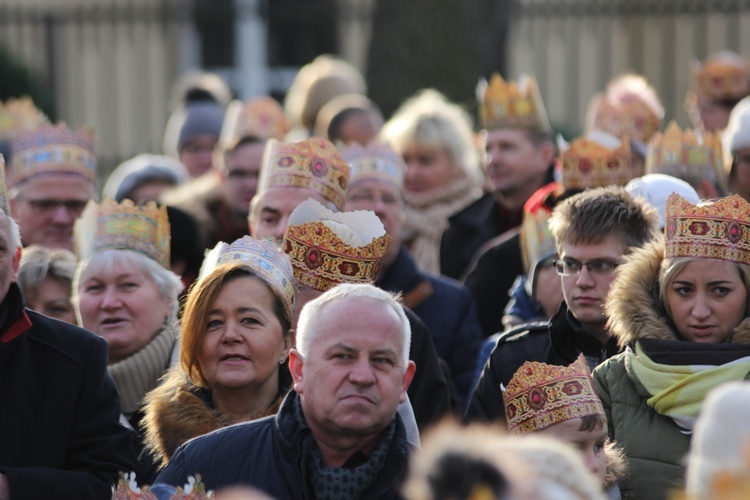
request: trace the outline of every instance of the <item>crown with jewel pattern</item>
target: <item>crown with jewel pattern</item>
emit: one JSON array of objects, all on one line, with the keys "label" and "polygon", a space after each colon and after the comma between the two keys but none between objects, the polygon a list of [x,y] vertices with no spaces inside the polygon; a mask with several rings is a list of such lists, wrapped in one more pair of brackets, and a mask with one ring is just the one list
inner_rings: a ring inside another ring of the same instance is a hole
[{"label": "crown with jewel pattern", "polygon": [[272,139],[267,142],[260,174],[258,193],[276,187],[306,188],[318,193],[341,211],[344,207],[346,190],[349,182],[349,167],[333,144],[325,138],[312,138],[300,142],[284,145]]},{"label": "crown with jewel pattern", "polygon": [[565,190],[575,189],[579,190],[614,185],[623,186],[632,179],[630,147],[629,141],[625,140],[620,141],[604,132],[596,132],[595,135],[605,136],[619,143],[618,147],[609,148],[593,138],[585,137],[577,138],[568,145],[567,149],[561,148],[560,156],[562,165],[561,180]]},{"label": "crown with jewel pattern", "polygon": [[49,123],[47,117],[37,108],[29,97],[25,97],[18,99],[10,99],[4,103],[0,101],[0,140],[12,140],[18,133],[32,130],[44,124]]},{"label": "crown with jewel pattern", "polygon": [[738,100],[750,94],[750,67],[745,59],[735,53],[724,51],[713,55],[703,63],[696,61],[692,63],[693,85],[693,90],[697,95],[704,96],[711,100],[717,101],[728,100]]},{"label": "crown with jewel pattern", "polygon": [[286,254],[282,252],[277,243],[271,237],[267,240],[257,240],[249,236],[245,236],[229,244],[220,241],[211,251],[207,253],[199,274],[200,279],[211,273],[218,265],[237,262],[245,264],[251,268],[256,275],[266,283],[281,301],[290,318],[294,318],[295,298],[295,281],[290,259]]},{"label": "crown with jewel pattern", "polygon": [[232,149],[243,137],[255,137],[261,139],[268,139],[273,138],[281,141],[289,130],[289,125],[283,110],[276,100],[270,97],[266,96],[245,102],[233,101],[227,108],[221,134],[220,143],[227,149]]},{"label": "crown with jewel pattern", "polygon": [[101,250],[115,249],[132,250],[143,254],[153,259],[167,269],[170,269],[170,227],[166,206],[159,207],[152,201],[142,205],[137,205],[127,198],[119,204],[112,199],[106,199],[100,204],[90,200],[75,226],[75,237],[79,259],[84,259]]},{"label": "crown with jewel pattern", "polygon": [[695,206],[674,192],[669,196],[666,206],[665,240],[666,246],[665,254],[667,258],[682,257],[690,257],[719,259],[739,263],[750,264],[750,204],[738,195],[734,195],[700,203]]},{"label": "crown with jewel pattern", "polygon": [[3,211],[7,216],[11,216],[9,201],[7,186],[6,182],[5,163],[4,158],[2,154],[0,154],[0,205]]},{"label": "crown with jewel pattern", "polygon": [[378,216],[373,211],[358,211],[343,213],[335,213],[329,210],[313,199],[307,199],[292,212],[282,246],[285,253],[289,255],[297,282],[319,291],[326,291],[340,283],[373,283],[379,271],[392,237],[387,234]]},{"label": "crown with jewel pattern", "polygon": [[605,416],[603,407],[594,387],[590,371],[583,354],[580,354],[574,363],[568,366],[560,366],[537,362],[526,362],[516,371],[503,394],[503,398],[509,431],[513,434],[521,435],[538,431],[567,420],[594,415]]},{"label": "crown with jewel pattern", "polygon": [[391,147],[384,143],[373,142],[366,146],[354,143],[341,149],[341,153],[350,168],[350,186],[361,180],[373,179],[390,183],[400,190],[403,186],[404,175],[406,168],[402,157],[394,151]]},{"label": "crown with jewel pattern", "polygon": [[597,105],[593,120],[593,127],[618,137],[628,137],[643,142],[648,142],[659,129],[662,121],[647,104],[635,99],[630,101],[617,104],[610,103],[606,98],[601,98]]},{"label": "crown with jewel pattern", "polygon": [[697,134],[692,130],[686,128],[683,132],[673,120],[663,134],[659,133],[655,135],[649,144],[645,167],[646,173],[660,173],[678,178],[689,182],[695,179],[708,179],[715,185],[726,187],[726,181],[724,171],[721,137],[720,133]]},{"label": "crown with jewel pattern", "polygon": [[20,133],[14,139],[12,148],[13,154],[9,168],[9,186],[15,186],[35,176],[52,173],[77,175],[94,184],[95,179],[96,161],[94,151],[94,131],[89,128],[81,128],[75,132],[63,123],[55,125],[44,125],[33,130]]},{"label": "crown with jewel pattern", "polygon": [[499,73],[494,73],[491,77],[489,83],[484,79],[480,80],[476,90],[481,125],[486,130],[490,130],[502,128],[521,128],[547,132],[550,128],[545,108],[537,87],[537,83],[533,77],[524,75],[516,82],[512,81],[506,82]]}]

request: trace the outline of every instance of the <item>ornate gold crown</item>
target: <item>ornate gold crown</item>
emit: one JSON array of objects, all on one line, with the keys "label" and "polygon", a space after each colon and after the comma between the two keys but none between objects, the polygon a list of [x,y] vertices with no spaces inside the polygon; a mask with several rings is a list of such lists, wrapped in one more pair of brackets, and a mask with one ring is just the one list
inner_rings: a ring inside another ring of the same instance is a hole
[{"label": "ornate gold crown", "polygon": [[550,127],[545,108],[537,87],[535,79],[529,76],[522,76],[517,83],[513,81],[506,82],[499,73],[494,73],[488,83],[482,79],[477,87],[477,97],[481,124],[484,129],[489,130],[508,127],[547,131]]},{"label": "ornate gold crown", "polygon": [[625,136],[643,142],[648,142],[659,129],[661,125],[661,118],[653,112],[649,106],[638,100],[633,100],[616,105],[611,103],[605,98],[601,98],[597,105],[593,120],[593,127],[621,138]]},{"label": "ornate gold crown", "polygon": [[602,404],[595,390],[589,369],[584,356],[580,354],[576,361],[567,367],[537,362],[525,362],[515,373],[503,394],[503,398],[509,430],[512,434],[526,434],[541,430],[567,420],[593,415],[605,415]]},{"label": "ornate gold crown", "polygon": [[673,120],[663,134],[656,134],[649,144],[645,167],[646,173],[660,173],[672,176],[686,181],[690,183],[697,179],[706,179],[717,185],[726,187],[726,181],[724,172],[721,137],[719,133],[707,133],[700,135],[689,129],[682,131]]},{"label": "ornate gold crown", "polygon": [[665,228],[666,250],[665,254],[667,258],[678,257],[690,257],[719,259],[740,263],[750,264],[750,204],[738,195],[734,195],[693,205],[674,192],[669,196],[666,206],[666,223]]},{"label": "ornate gold crown", "polygon": [[9,140],[14,138],[18,133],[32,130],[48,122],[47,117],[37,108],[29,97],[24,97],[19,99],[10,99],[4,103],[0,102],[0,140]]},{"label": "ornate gold crown", "polygon": [[5,214],[9,216],[11,215],[9,202],[8,191],[6,182],[5,163],[3,155],[0,154],[0,204],[2,209]]},{"label": "ornate gold crown", "polygon": [[297,207],[291,215],[283,243],[283,249],[289,255],[297,282],[320,291],[326,291],[336,285],[343,283],[373,283],[377,276],[391,240],[391,236],[387,234],[379,218],[372,211],[359,211],[344,213],[335,213],[327,209],[315,200],[309,199]]},{"label": "ornate gold crown", "polygon": [[630,148],[629,140],[624,139],[617,148],[611,149],[587,137],[580,137],[572,142],[567,149],[560,151],[562,167],[561,177],[564,190],[577,189],[584,189],[614,185],[624,186],[632,178]]},{"label": "ornate gold crown", "polygon": [[249,236],[245,236],[229,244],[220,241],[211,251],[207,253],[199,274],[200,279],[211,273],[218,265],[237,262],[247,264],[257,276],[263,280],[281,300],[290,318],[294,318],[295,298],[295,281],[290,259],[279,247],[273,239],[265,240],[256,240]]},{"label": "ornate gold crown", "polygon": [[750,68],[747,61],[735,54],[731,54],[736,57],[727,58],[721,57],[711,58],[702,64],[696,61],[692,66],[694,93],[717,101],[726,100],[738,100],[750,94]]},{"label": "ornate gold crown", "polygon": [[158,207],[154,201],[143,205],[136,205],[128,198],[119,203],[107,198],[100,204],[90,201],[75,226],[75,237],[79,259],[84,259],[101,250],[114,249],[126,249],[136,251],[151,257],[168,270],[170,267],[170,227],[166,207]]},{"label": "ornate gold crown", "polygon": [[245,137],[256,137],[262,139],[268,139],[273,138],[281,141],[289,130],[289,125],[283,110],[279,104],[272,97],[264,96],[244,103],[237,101],[232,102],[227,109],[221,134],[221,143],[225,148],[230,149],[234,147],[238,141]]},{"label": "ornate gold crown", "polygon": [[9,170],[9,185],[14,186],[34,176],[52,173],[57,173],[78,175],[93,183],[95,179],[96,161],[94,151],[94,134],[92,129],[86,128],[81,128],[77,131],[72,131],[64,122],[56,125],[44,125],[31,131],[19,133],[13,141],[13,155]]},{"label": "ornate gold crown", "polygon": [[342,155],[350,168],[350,186],[360,180],[373,179],[391,183],[401,191],[403,185],[403,180],[406,167],[402,157],[386,144],[382,143],[371,143],[367,147],[354,143],[341,149]]},{"label": "ornate gold crown", "polygon": [[310,189],[318,193],[331,202],[341,211],[344,207],[346,190],[349,182],[349,167],[331,142],[323,138],[312,138],[303,141],[282,146],[279,142],[272,139],[267,143],[260,175],[258,193],[274,187],[293,187]]},{"label": "ornate gold crown", "polygon": [[536,191],[527,201],[524,206],[522,224],[520,230],[520,243],[524,268],[526,273],[538,262],[556,253],[556,241],[549,228],[548,222],[551,216],[553,207],[546,203],[551,194],[562,188],[559,183],[554,182],[544,186]]}]

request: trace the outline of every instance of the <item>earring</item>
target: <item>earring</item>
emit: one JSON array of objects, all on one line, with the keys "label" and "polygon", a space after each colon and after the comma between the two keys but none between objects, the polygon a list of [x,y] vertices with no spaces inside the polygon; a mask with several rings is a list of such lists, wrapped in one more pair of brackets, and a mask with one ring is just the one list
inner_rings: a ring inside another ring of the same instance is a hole
[{"label": "earring", "polygon": [[284,364],[285,360],[285,358],[284,357],[280,357],[279,360],[279,364],[282,365]]}]

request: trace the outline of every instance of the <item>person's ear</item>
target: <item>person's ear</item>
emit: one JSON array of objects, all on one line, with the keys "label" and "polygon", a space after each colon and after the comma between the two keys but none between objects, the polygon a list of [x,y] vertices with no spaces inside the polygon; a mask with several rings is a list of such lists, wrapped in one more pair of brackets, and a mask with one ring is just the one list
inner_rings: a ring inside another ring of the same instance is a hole
[{"label": "person's ear", "polygon": [[289,368],[294,384],[294,390],[301,395],[303,392],[303,369],[304,359],[300,353],[294,348],[289,351]]},{"label": "person's ear", "polygon": [[401,394],[399,399],[399,403],[404,403],[407,399],[407,392],[408,388],[411,383],[415,373],[416,369],[416,364],[410,360],[408,364],[402,380],[402,389]]}]

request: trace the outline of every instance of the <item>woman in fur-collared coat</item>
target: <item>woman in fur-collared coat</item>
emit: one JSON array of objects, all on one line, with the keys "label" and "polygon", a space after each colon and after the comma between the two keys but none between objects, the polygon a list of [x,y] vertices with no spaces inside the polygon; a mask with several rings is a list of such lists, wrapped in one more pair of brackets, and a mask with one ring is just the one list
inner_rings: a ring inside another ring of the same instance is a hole
[{"label": "woman in fur-collared coat", "polygon": [[[689,449],[692,429],[707,392],[721,382],[746,379],[750,370],[750,319],[746,319],[750,278],[750,266],[746,263],[720,259],[688,257],[665,258],[665,243],[659,240],[633,252],[619,268],[606,303],[610,331],[627,351],[606,361],[594,370],[594,381],[607,414],[610,437],[622,447],[629,464],[629,474],[620,484],[624,498],[664,498],[671,489],[680,486],[684,479],[684,462]],[[668,256],[681,246],[680,240],[667,229]],[[716,249],[732,245],[719,241]]]}]

